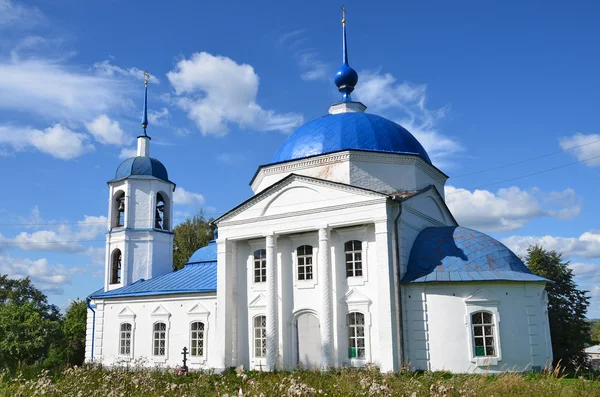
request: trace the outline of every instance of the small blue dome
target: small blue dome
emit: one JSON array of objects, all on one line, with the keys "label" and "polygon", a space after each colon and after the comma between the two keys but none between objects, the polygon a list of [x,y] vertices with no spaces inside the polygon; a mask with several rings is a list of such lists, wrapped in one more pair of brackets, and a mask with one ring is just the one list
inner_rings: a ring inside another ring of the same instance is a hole
[{"label": "small blue dome", "polygon": [[217,261],[217,245],[215,240],[213,240],[208,243],[208,245],[197,250],[194,253],[189,259],[188,264],[203,262],[210,262]]},{"label": "small blue dome", "polygon": [[548,281],[543,278],[532,274],[525,264],[507,247],[490,236],[474,230],[462,227],[429,227],[421,231],[414,242],[409,259],[407,271],[401,282],[427,282],[472,281],[507,280],[514,281]]},{"label": "small blue dome", "polygon": [[167,170],[163,164],[158,160],[154,158],[143,156],[139,156],[124,160],[120,165],[116,171],[115,180],[123,179],[132,176],[141,176],[154,177],[169,182]]},{"label": "small blue dome", "polygon": [[358,112],[343,113],[327,115],[307,123],[297,129],[281,146],[272,159],[272,163],[283,162],[318,155],[346,150],[354,150],[417,155],[429,163],[431,163],[429,156],[423,147],[413,135],[400,125],[377,115]]},{"label": "small blue dome", "polygon": [[354,89],[358,81],[358,76],[357,72],[353,69],[345,62],[338,70],[334,76],[334,82],[340,92],[344,93],[344,98],[350,98],[349,95]]}]

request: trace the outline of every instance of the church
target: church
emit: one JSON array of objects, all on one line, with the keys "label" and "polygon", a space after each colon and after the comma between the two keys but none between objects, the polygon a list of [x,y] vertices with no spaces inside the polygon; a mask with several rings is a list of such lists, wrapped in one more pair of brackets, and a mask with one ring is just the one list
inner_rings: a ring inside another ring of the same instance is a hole
[{"label": "church", "polygon": [[86,360],[111,367],[141,361],[152,367],[175,367],[181,364],[185,347],[188,368],[221,370],[236,366],[260,370],[307,368],[360,367],[373,362],[386,372],[408,367],[418,370],[443,370],[464,373],[540,370],[551,365],[552,354],[547,307],[546,280],[531,273],[521,260],[504,245],[486,234],[459,226],[445,202],[444,187],[448,176],[434,165],[425,149],[411,133],[396,123],[366,111],[366,105],[351,98],[359,76],[348,64],[345,15],[342,20],[344,62],[333,78],[343,98],[330,106],[327,114],[298,128],[282,145],[267,164],[259,165],[250,183],[254,195],[215,220],[215,239],[192,255],[183,269],[173,272],[173,193],[176,187],[162,162],[150,156],[150,138],[147,134],[147,78],[145,90],[143,132],[137,139],[137,156],[123,161],[110,181],[104,287],[88,296]]}]

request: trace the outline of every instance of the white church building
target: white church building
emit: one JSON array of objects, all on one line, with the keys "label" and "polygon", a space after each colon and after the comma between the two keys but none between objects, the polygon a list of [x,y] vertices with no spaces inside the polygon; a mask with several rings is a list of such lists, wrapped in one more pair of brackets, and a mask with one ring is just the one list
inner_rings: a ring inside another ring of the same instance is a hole
[{"label": "white church building", "polygon": [[143,358],[148,366],[174,367],[182,364],[182,348],[188,348],[188,367],[220,370],[239,365],[252,369],[326,368],[377,363],[383,371],[397,371],[405,365],[418,370],[446,370],[454,372],[496,372],[541,369],[551,364],[552,356],[544,279],[532,274],[518,257],[500,242],[482,233],[459,226],[444,201],[444,186],[448,176],[434,165],[422,145],[403,126],[365,111],[367,106],[350,98],[359,76],[347,63],[345,17],[343,21],[344,60],[334,79],[343,99],[330,107],[327,115],[303,125],[282,144],[269,163],[259,166],[251,182],[254,195],[214,221],[219,233],[209,245],[198,250],[181,271],[173,271],[173,193],[176,187],[162,162],[150,156],[150,137],[146,136],[147,82],[142,136],[138,137],[137,156],[123,161],[110,182],[104,287],[88,296],[86,360],[112,366]]}]

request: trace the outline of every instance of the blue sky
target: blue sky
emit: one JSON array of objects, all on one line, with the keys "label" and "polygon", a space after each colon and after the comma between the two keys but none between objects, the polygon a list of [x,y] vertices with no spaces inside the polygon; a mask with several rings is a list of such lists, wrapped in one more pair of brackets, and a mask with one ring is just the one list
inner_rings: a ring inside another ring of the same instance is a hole
[{"label": "blue sky", "polygon": [[[32,1],[0,0],[0,168],[3,172],[3,196],[0,202],[0,272],[16,277],[29,275],[36,285],[48,293],[51,301],[65,307],[71,299],[84,297],[102,284],[107,186],[121,160],[134,149],[134,139],[139,133],[145,68],[153,75],[149,90],[151,153],[168,167],[170,178],[177,183],[175,216],[181,220],[203,208],[210,215],[217,216],[252,195],[248,183],[258,165],[268,163],[278,147],[298,125],[326,113],[328,105],[340,99],[331,78],[341,61],[341,28],[338,2],[130,2]],[[521,255],[532,242],[561,252],[571,261],[579,284],[593,295],[589,316],[600,317],[600,230],[596,199],[600,166],[600,82],[599,27],[596,20],[600,6],[594,2],[371,2],[347,1],[350,64],[360,73],[354,98],[364,101],[369,110],[401,123],[421,141],[437,166],[448,174],[447,202],[461,224],[490,233]],[[480,171],[540,156],[544,157],[484,172]]]}]

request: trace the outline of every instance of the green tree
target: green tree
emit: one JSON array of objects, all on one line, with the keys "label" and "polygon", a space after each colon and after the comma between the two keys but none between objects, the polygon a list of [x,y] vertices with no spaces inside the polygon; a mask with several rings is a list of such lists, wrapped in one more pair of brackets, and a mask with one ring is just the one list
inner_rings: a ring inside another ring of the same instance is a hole
[{"label": "green tree", "polygon": [[34,287],[29,278],[17,279],[9,279],[7,275],[0,275],[0,304],[13,303],[20,305],[27,303],[32,303],[34,307],[42,316],[42,318],[53,321],[59,321],[61,317],[60,312],[57,306],[48,303],[47,298],[41,291]]},{"label": "green tree", "polygon": [[180,270],[196,250],[206,245],[213,237],[214,228],[210,223],[213,219],[206,219],[201,210],[198,214],[191,218],[187,218],[183,223],[181,223],[174,228],[174,242],[173,265],[173,270]]},{"label": "green tree", "polygon": [[64,357],[67,363],[75,365],[82,365],[85,358],[86,328],[87,324],[87,305],[85,300],[76,300],[72,302],[67,310],[62,326]]},{"label": "green tree", "polygon": [[595,344],[600,344],[600,320],[594,320],[591,326],[591,333],[592,343]]},{"label": "green tree", "polygon": [[587,356],[582,350],[591,342],[590,331],[590,325],[585,316],[589,305],[590,298],[585,291],[579,290],[573,280],[572,270],[568,266],[570,262],[563,262],[560,254],[554,251],[547,251],[540,246],[536,245],[528,248],[526,260],[529,269],[536,274],[552,281],[546,285],[548,296],[548,312],[554,360],[555,365],[559,362],[564,367],[571,370],[580,367],[585,367],[589,365]]}]

